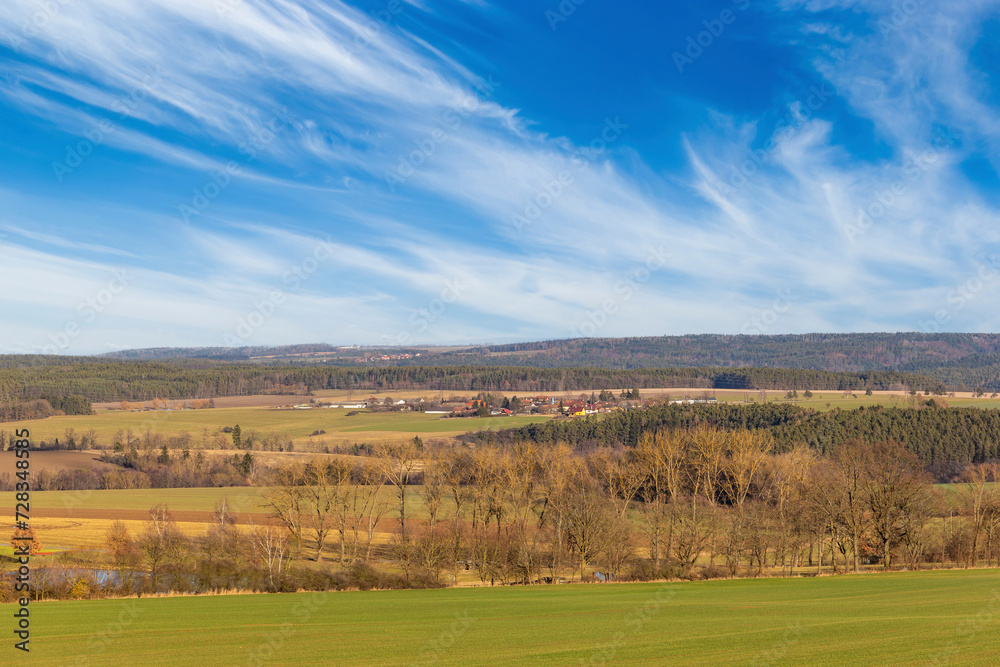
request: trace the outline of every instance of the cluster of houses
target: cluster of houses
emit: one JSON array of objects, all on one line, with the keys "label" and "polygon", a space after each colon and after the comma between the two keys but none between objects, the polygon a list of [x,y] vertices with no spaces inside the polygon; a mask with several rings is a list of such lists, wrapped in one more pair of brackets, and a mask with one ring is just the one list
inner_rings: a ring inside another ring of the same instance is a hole
[{"label": "cluster of houses", "polygon": [[591,414],[596,414],[621,409],[617,403],[602,403],[600,402],[592,403],[588,401],[576,400],[562,401],[562,412],[570,416],[583,416]]},{"label": "cluster of houses", "polygon": [[[516,405],[507,400],[501,406],[487,405],[486,409],[491,416],[509,416],[516,413],[534,412],[543,413],[554,404],[554,399],[545,396],[518,398]],[[447,413],[457,417],[464,416],[474,416],[480,413],[484,401],[472,400],[461,403],[457,402],[448,402],[442,403],[439,409],[441,413]]]},{"label": "cluster of houses", "polygon": [[[295,405],[295,409],[333,408],[350,409],[360,409],[387,408],[402,411],[407,411],[413,409],[413,406],[402,399],[380,399],[376,397],[371,397],[361,401],[353,401],[338,403],[323,402]],[[418,403],[422,403],[424,399],[419,399]]]},{"label": "cluster of houses", "polygon": [[718,402],[715,396],[711,397],[706,397],[691,399],[684,399],[670,400],[669,405],[678,405],[709,404],[713,404]]},{"label": "cluster of houses", "polygon": [[[572,399],[540,395],[508,399],[503,397],[489,396],[489,401],[482,399],[443,401],[439,404],[427,402],[423,398],[407,400],[387,397],[380,398],[372,396],[365,400],[331,403],[323,401],[292,406],[297,409],[341,408],[346,409],[367,409],[393,411],[418,411],[452,417],[493,416],[509,416],[515,414],[565,415],[574,417],[613,412],[631,407],[640,401],[598,400],[592,395],[589,399]],[[670,400],[671,405],[716,403],[716,397],[702,397]]]},{"label": "cluster of houses", "polygon": [[[379,399],[373,399],[361,401],[353,401],[337,403],[332,403],[324,401],[315,401],[291,406],[292,409],[303,410],[337,408],[356,409],[366,409],[373,406],[377,402],[380,407],[383,402]],[[401,399],[398,403],[401,405],[406,404]]]},{"label": "cluster of houses", "polygon": [[390,361],[410,359],[422,356],[421,353],[401,353],[397,354],[389,354],[362,356],[349,358],[350,360],[359,363],[367,363],[379,361]]},{"label": "cluster of houses", "polygon": [[[607,402],[570,399],[563,399],[541,395],[523,398],[516,401],[504,401],[509,407],[492,407],[488,408],[490,416],[508,416],[514,414],[530,414],[580,416],[610,412],[624,409],[618,402],[605,401]],[[479,414],[481,404],[474,400],[459,404],[453,403],[441,404],[440,413],[449,413],[453,416],[471,416]]]}]

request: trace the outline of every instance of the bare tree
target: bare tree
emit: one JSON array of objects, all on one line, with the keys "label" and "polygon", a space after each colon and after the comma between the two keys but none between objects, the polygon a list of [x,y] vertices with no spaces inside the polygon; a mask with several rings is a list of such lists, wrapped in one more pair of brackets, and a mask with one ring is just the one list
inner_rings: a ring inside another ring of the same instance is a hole
[{"label": "bare tree", "polygon": [[282,569],[289,557],[288,533],[277,530],[270,526],[256,526],[251,517],[248,517],[251,541],[255,552],[268,572],[268,586],[272,591],[275,587],[275,578],[281,576]]},{"label": "bare tree", "polygon": [[917,570],[925,556],[931,537],[930,521],[933,516],[942,514],[944,503],[943,494],[932,490],[922,497],[923,502],[919,502],[914,504],[904,518],[903,535],[899,543],[906,568],[912,570]]},{"label": "bare tree", "polygon": [[972,532],[970,563],[974,564],[978,561],[981,541],[1000,515],[1000,481],[1000,468],[997,464],[987,463],[988,464],[970,465],[965,472],[965,482],[960,488],[960,496],[966,513],[970,520]]},{"label": "bare tree", "polygon": [[506,551],[506,536],[486,531],[482,531],[473,535],[470,546],[470,554],[479,574],[480,579],[484,584],[488,579],[492,586],[498,578],[503,583],[507,583],[507,575],[503,564]]},{"label": "bare tree", "polygon": [[[303,526],[309,531],[315,542],[316,548],[313,560],[317,562],[321,560],[327,537],[336,523],[341,497],[345,484],[349,482],[349,472],[339,460],[329,461],[314,460],[305,467],[302,487],[307,509]],[[341,553],[343,558],[343,540],[341,540]],[[345,483],[345,474],[348,478]]]},{"label": "bare tree", "polygon": [[829,545],[832,571],[836,574],[836,558],[835,543],[838,530],[846,523],[843,519],[844,507],[844,496],[840,484],[840,477],[834,463],[828,460],[819,460],[809,470],[803,495],[806,507],[804,517],[817,541],[818,549],[817,572],[822,570],[826,538]]},{"label": "bare tree", "polygon": [[535,580],[540,576],[541,558],[538,546],[539,532],[536,528],[532,512],[542,493],[541,479],[542,467],[537,446],[532,443],[519,443],[512,448],[500,468],[501,478],[500,482],[505,489],[506,503],[509,507],[509,522],[506,528],[509,539],[510,550],[509,555],[511,566],[522,580],[526,582]]},{"label": "bare tree", "polygon": [[365,559],[370,561],[374,538],[374,534],[379,521],[389,511],[389,503],[380,497],[386,479],[377,466],[366,463],[360,466],[355,472],[357,482],[352,488],[349,501],[351,516],[351,527],[353,538],[352,558],[356,558],[360,542],[360,535],[363,531],[366,537],[365,554]]},{"label": "bare tree", "polygon": [[[644,502],[644,519],[655,569],[659,572],[661,561],[661,545],[664,534],[670,534],[664,504],[667,499],[677,499],[681,496],[686,460],[687,443],[680,432],[661,431],[643,434],[639,439],[635,453],[636,467],[639,475],[643,480],[642,494]],[[671,550],[668,537],[667,544],[667,551]]]},{"label": "bare tree", "polygon": [[353,477],[354,466],[347,460],[341,457],[333,457],[324,464],[323,482],[324,488],[317,487],[317,499],[322,494],[330,503],[330,507],[338,535],[339,559],[342,564],[346,561],[348,536],[351,531],[354,517],[354,509],[357,499],[357,486]]},{"label": "bare tree", "polygon": [[472,452],[475,463],[474,472],[475,505],[478,512],[474,512],[474,527],[477,513],[481,519],[483,529],[489,526],[490,521],[495,519],[497,535],[501,530],[501,525],[507,511],[508,481],[509,477],[507,467],[509,462],[503,453],[494,446],[483,446]]},{"label": "bare tree", "polygon": [[297,464],[293,464],[276,470],[273,477],[273,484],[263,492],[262,497],[264,506],[270,509],[272,515],[283,523],[288,530],[292,538],[292,548],[299,549],[303,542],[303,524],[306,518],[307,508],[307,502],[303,488],[304,472],[302,466]]},{"label": "bare tree", "polygon": [[445,464],[442,460],[440,450],[436,447],[424,447],[422,492],[427,510],[429,527],[433,530],[437,522],[442,503],[443,495],[446,485],[446,475]]},{"label": "bare tree", "polygon": [[645,471],[642,466],[635,462],[637,456],[623,450],[612,450],[602,449],[589,458],[589,464],[594,475],[602,484],[616,508],[620,519],[625,519],[632,503],[646,482]]},{"label": "bare tree", "polygon": [[871,524],[867,494],[867,469],[871,459],[868,445],[856,439],[841,445],[835,453],[833,470],[835,474],[839,496],[838,510],[834,516],[838,522],[842,524],[850,538],[853,558],[853,571],[858,572],[860,568],[860,551],[863,536]]},{"label": "bare tree", "polygon": [[463,449],[455,448],[450,451],[443,460],[444,482],[452,497],[454,505],[450,530],[453,570],[454,577],[457,581],[459,563],[465,550],[465,538],[467,532],[461,524],[462,519],[472,496],[472,490],[469,483],[472,464],[472,459],[468,452]]},{"label": "bare tree", "polygon": [[227,495],[225,496],[217,502],[214,508],[213,517],[215,523],[220,530],[224,530],[236,524],[236,515],[232,512],[232,508]]},{"label": "bare tree", "polygon": [[791,574],[797,563],[801,547],[808,537],[810,563],[812,556],[813,538],[817,535],[815,517],[806,501],[806,483],[811,471],[817,460],[816,454],[802,444],[789,452],[769,457],[766,466],[766,484],[760,495],[775,507],[777,521],[780,528],[778,547],[784,568],[786,554],[790,552],[792,557],[787,573]]},{"label": "bare tree", "polygon": [[608,538],[600,559],[608,571],[616,577],[620,577],[626,566],[635,558],[635,549],[632,542],[631,523],[627,518],[620,516],[615,516],[610,525]]},{"label": "bare tree", "polygon": [[894,441],[877,442],[867,448],[867,454],[864,458],[863,485],[867,503],[872,517],[871,525],[882,546],[883,567],[887,570],[891,567],[892,547],[905,538],[912,525],[910,521],[911,515],[917,514],[928,501],[927,492],[930,482],[916,455]]},{"label": "bare tree", "polygon": [[743,429],[726,433],[724,445],[727,455],[722,465],[724,476],[726,493],[732,503],[741,508],[755,483],[759,483],[767,462],[769,453],[773,446],[773,438],[766,432],[753,432]]},{"label": "bare tree", "polygon": [[401,443],[380,445],[375,450],[375,462],[384,478],[397,489],[399,500],[399,520],[402,539],[406,540],[406,493],[411,477],[417,469],[420,462],[417,449],[412,441]]},{"label": "bare tree", "polygon": [[427,528],[416,538],[412,551],[412,555],[417,565],[438,580],[442,571],[447,567],[451,551],[449,542],[450,538],[445,530]]},{"label": "bare tree", "polygon": [[568,491],[564,514],[567,539],[569,543],[578,554],[581,580],[583,580],[586,564],[606,548],[609,541],[614,534],[614,514],[610,513],[605,499],[599,488],[590,480],[581,476],[576,478]]},{"label": "bare tree", "polygon": [[127,593],[131,591],[135,584],[135,571],[139,564],[141,558],[140,553],[125,523],[117,519],[108,530],[105,539],[106,547],[110,555],[113,566],[119,577],[123,592]]},{"label": "bare tree", "polygon": [[159,593],[159,577],[165,565],[172,563],[178,559],[183,548],[184,539],[177,527],[166,505],[160,504],[151,509],[145,530],[140,536],[136,544],[150,573],[150,588],[153,593]]},{"label": "bare tree", "polygon": [[[673,535],[672,536],[670,554],[674,561],[680,576],[685,576],[711,541],[715,506],[698,496],[692,495],[689,500],[692,509],[688,510],[687,503],[680,499],[671,502],[668,506]],[[700,503],[704,503],[699,513],[694,508]]]},{"label": "bare tree", "polygon": [[567,550],[565,541],[568,503],[571,496],[570,489],[573,478],[578,474],[580,466],[578,462],[572,455],[572,451],[566,444],[557,444],[542,453],[540,461],[543,472],[541,480],[540,498],[535,505],[535,511],[538,518],[537,530],[547,530],[552,534],[551,548],[549,553],[551,580],[555,584],[559,579],[564,555]]},{"label": "bare tree", "polygon": [[151,508],[149,512],[148,527],[161,536],[165,535],[169,531],[176,528],[175,523],[167,505],[161,503]]},{"label": "bare tree", "polygon": [[720,481],[720,476],[724,466],[729,437],[725,432],[712,428],[699,428],[691,431],[689,449],[694,477],[691,487],[696,496],[700,492],[710,504],[714,504],[718,499],[717,489]]}]

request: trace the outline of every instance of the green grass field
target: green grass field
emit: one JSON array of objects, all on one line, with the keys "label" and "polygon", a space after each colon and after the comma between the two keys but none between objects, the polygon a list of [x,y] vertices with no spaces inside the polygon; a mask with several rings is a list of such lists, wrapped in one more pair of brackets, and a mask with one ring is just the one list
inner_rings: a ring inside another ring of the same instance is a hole
[{"label": "green grass field", "polygon": [[[31,663],[41,665],[404,665],[594,665],[598,664],[649,665],[997,665],[1000,659],[1000,573],[978,570],[794,579],[741,580],[692,583],[501,588],[216,597],[33,603]],[[1,614],[11,621],[11,604]]]},{"label": "green grass field", "polygon": [[[363,413],[348,417],[348,409],[283,410],[252,408],[221,408],[201,410],[129,412],[108,411],[86,416],[59,416],[46,419],[2,424],[5,430],[29,428],[33,440],[65,440],[65,430],[73,428],[78,437],[93,429],[101,445],[109,446],[116,432],[130,429],[137,435],[149,430],[168,436],[190,433],[193,447],[211,446],[214,438],[221,428],[239,424],[245,435],[249,430],[286,435],[300,448],[307,451],[326,444],[398,440],[418,434],[425,436],[450,436],[472,431],[509,428],[550,419],[542,416],[526,416],[456,419],[440,419],[441,415],[418,413]],[[325,430],[326,435],[310,437],[311,432]]]},{"label": "green grass field", "polygon": [[[548,420],[546,416],[525,416],[460,419],[440,419],[441,415],[418,413],[363,413],[348,417],[349,409],[284,410],[264,407],[230,407],[204,410],[156,411],[136,412],[102,411],[90,416],[63,416],[4,424],[4,430],[29,428],[33,439],[51,441],[57,438],[64,440],[66,429],[73,429],[78,436],[95,431],[100,445],[109,446],[116,432],[131,430],[138,435],[150,430],[169,437],[189,433],[193,447],[211,448],[219,443],[220,429],[239,424],[244,433],[251,430],[262,434],[277,434],[290,437],[300,451],[321,451],[324,446],[392,441],[414,437],[449,437],[472,431],[512,428]],[[907,406],[904,395],[844,396],[842,392],[817,392],[810,400],[800,398],[795,404],[816,410],[849,409],[870,405]],[[1000,408],[1000,399],[946,398],[952,407],[971,406],[986,408]],[[741,402],[746,397],[759,401],[757,392],[717,391],[717,399],[723,402]],[[670,394],[671,398],[700,397],[705,391],[678,392]],[[767,396],[768,402],[783,401],[784,392],[772,391]],[[327,431],[322,435],[310,436],[314,431]]]},{"label": "green grass field", "polygon": [[[908,395],[903,392],[893,394],[880,392],[867,397],[863,392],[855,392],[854,396],[844,396],[843,392],[815,392],[810,399],[804,399],[801,390],[794,404],[821,412],[837,408],[844,409],[853,409],[863,406],[867,407],[877,405],[888,407],[906,407]],[[938,398],[948,402],[949,407],[974,407],[988,409],[1000,409],[1000,399],[961,397],[936,397],[919,394],[919,399]],[[728,392],[716,391],[717,400],[721,402],[743,402],[746,396],[759,402],[758,392]],[[791,402],[784,398],[786,391],[767,391],[767,402]],[[702,394],[695,392],[690,392],[691,398],[697,398]],[[684,398],[680,395],[671,396],[676,399]]]}]

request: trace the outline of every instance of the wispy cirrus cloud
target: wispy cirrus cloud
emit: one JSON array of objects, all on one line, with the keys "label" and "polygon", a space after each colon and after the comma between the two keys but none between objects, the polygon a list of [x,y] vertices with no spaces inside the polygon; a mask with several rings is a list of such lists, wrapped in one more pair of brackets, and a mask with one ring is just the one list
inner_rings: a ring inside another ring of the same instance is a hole
[{"label": "wispy cirrus cloud", "polygon": [[[54,278],[42,276],[40,255],[19,255],[40,321],[57,322],[76,302],[54,298],[59,284],[99,285],[107,266],[74,264],[77,252],[118,253],[141,277],[142,301],[122,297],[121,311],[77,344],[99,350],[101,337],[144,344],[215,344],[259,295],[283,289],[289,300],[255,335],[264,343],[313,339],[376,343],[397,332],[452,279],[466,286],[435,325],[417,332],[425,341],[502,340],[573,335],[574,326],[616,295],[615,287],[660,247],[670,259],[624,301],[598,335],[738,331],[781,292],[791,290],[799,301],[780,325],[784,331],[915,329],[987,253],[999,252],[998,213],[983,180],[968,176],[968,160],[984,155],[996,168],[997,110],[973,53],[985,18],[996,13],[997,2],[975,2],[947,12],[927,7],[884,35],[878,23],[893,13],[892,3],[786,2],[758,8],[776,27],[754,38],[797,48],[804,72],[765,108],[753,114],[727,109],[724,97],[709,112],[692,116],[675,140],[687,162],[667,172],[654,170],[629,105],[593,121],[593,135],[572,140],[536,129],[531,111],[499,101],[519,86],[516,71],[483,72],[460,57],[475,45],[436,43],[417,28],[442,8],[413,2],[373,31],[372,16],[344,2],[243,0],[220,12],[210,3],[183,1],[65,3],[30,39],[14,38],[37,6],[27,0],[13,0],[0,20],[0,37],[16,54],[0,66],[9,83],[1,92],[4,103],[55,136],[79,134],[104,118],[116,123],[93,167],[105,177],[94,193],[94,176],[82,172],[78,191],[34,184],[34,232],[25,233],[24,206],[13,228],[23,246],[7,244],[5,252],[45,252]],[[119,232],[122,248],[78,238],[70,229],[79,209],[128,211],[101,225],[102,239]],[[176,211],[207,183],[208,172],[234,163],[239,171],[198,215],[183,220]],[[328,243],[332,257],[292,293],[283,277],[319,242]],[[978,298],[950,315],[953,328],[996,327],[986,298]],[[117,104],[153,70],[160,77],[124,115]],[[0,321],[0,337],[30,346],[32,333]],[[503,11],[513,30],[518,23],[510,9],[470,3],[487,12]],[[148,228],[154,241],[145,246],[134,228]]]}]

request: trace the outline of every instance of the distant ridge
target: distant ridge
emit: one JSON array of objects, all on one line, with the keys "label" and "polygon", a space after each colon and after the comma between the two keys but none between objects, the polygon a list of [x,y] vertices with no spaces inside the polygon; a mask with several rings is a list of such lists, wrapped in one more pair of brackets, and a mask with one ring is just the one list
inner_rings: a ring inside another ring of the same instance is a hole
[{"label": "distant ridge", "polygon": [[552,368],[586,367],[619,370],[650,368],[743,367],[805,369],[836,372],[860,372],[888,370],[926,375],[956,388],[1000,387],[1000,334],[934,333],[907,332],[903,333],[872,333],[777,335],[727,335],[709,334],[616,338],[581,338],[496,345],[391,347],[385,346],[336,346],[324,343],[270,347],[265,346],[182,348],[155,348],[108,353],[101,357],[129,360],[199,359],[259,363],[322,363],[340,366],[375,364],[389,366],[427,365],[514,366]]},{"label": "distant ridge", "polygon": [[229,347],[194,347],[190,348],[168,347],[133,349],[105,353],[97,356],[107,358],[129,360],[160,360],[184,358],[195,359],[208,359],[232,361],[248,360],[259,357],[285,357],[308,353],[337,352],[336,347],[323,343],[317,344],[303,344],[273,347],[263,346]]}]

